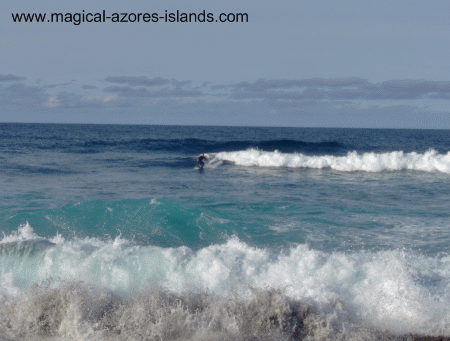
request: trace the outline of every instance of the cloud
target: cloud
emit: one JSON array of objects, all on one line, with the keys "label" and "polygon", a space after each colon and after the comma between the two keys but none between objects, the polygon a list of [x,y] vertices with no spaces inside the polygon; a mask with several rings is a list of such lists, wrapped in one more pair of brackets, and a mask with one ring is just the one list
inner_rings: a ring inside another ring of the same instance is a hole
[{"label": "cloud", "polygon": [[181,87],[187,85],[191,85],[192,81],[178,81],[174,79],[173,78],[171,82],[173,86],[177,87]]},{"label": "cloud", "polygon": [[289,80],[272,80],[268,81],[261,79],[253,83],[244,82],[233,85],[231,97],[236,100],[251,99],[306,100],[304,99],[315,100],[405,100],[428,99],[448,99],[450,95],[450,82],[446,81],[402,80],[394,80],[373,84],[363,79],[349,77],[351,78],[321,79]]},{"label": "cloud", "polygon": [[324,90],[312,89],[307,89],[303,91],[270,91],[264,92],[246,91],[242,91],[232,92],[231,98],[239,100],[250,99],[265,99],[292,100],[296,100],[313,99],[318,100],[323,99],[327,96]]},{"label": "cloud", "polygon": [[129,106],[129,104],[119,101],[116,102],[117,96],[113,95],[102,97],[84,97],[78,94],[74,93],[65,92],[61,92],[54,96],[49,97],[47,101],[44,105],[49,108],[90,108],[120,107],[125,107]]},{"label": "cloud", "polygon": [[225,89],[233,87],[229,85],[214,85],[210,87],[212,88],[210,89],[215,90],[220,90]]},{"label": "cloud", "polygon": [[431,98],[435,93],[450,93],[450,82],[446,81],[437,81],[415,80],[393,80],[391,81],[387,81],[380,84],[368,85],[361,89],[367,94],[368,99],[418,99],[427,97],[427,96]]},{"label": "cloud", "polygon": [[[203,124],[274,125],[386,127],[448,127],[450,123],[446,100],[450,100],[450,81],[406,80],[392,80],[375,84],[363,78],[351,77],[321,79],[317,78],[290,80],[281,79],[269,80],[259,79],[254,82],[244,82],[233,84],[224,84],[205,82],[179,81],[175,79],[119,76],[103,78],[108,84],[102,89],[92,85],[83,85],[56,89],[73,83],[43,85],[44,81],[31,85],[25,82],[16,82],[25,78],[12,75],[0,75],[0,111],[9,117],[13,117],[10,113],[14,111],[23,115],[31,115],[32,108],[43,113],[53,112],[55,119],[61,113],[89,113],[85,119],[94,121],[100,123],[101,118],[110,123],[107,113],[114,113],[116,122],[176,124]],[[430,112],[434,115],[434,126],[425,122]],[[27,106],[27,110],[21,110],[21,105]],[[122,117],[125,112],[130,118]],[[78,116],[70,115],[72,120]],[[98,90],[103,90],[99,97]],[[168,112],[172,115],[160,114]]]},{"label": "cloud", "polygon": [[103,89],[104,92],[109,93],[115,93],[122,97],[138,97],[157,98],[180,97],[198,97],[203,95],[202,91],[194,90],[185,90],[178,87],[171,89],[162,89],[154,91],[150,91],[145,88],[138,88],[138,89],[127,86],[122,87],[118,86],[111,86]]},{"label": "cloud", "polygon": [[[65,87],[70,85],[77,81],[76,80],[72,80],[69,82],[57,84],[53,84],[43,85],[42,88],[48,88],[52,89],[62,86],[60,87]],[[39,83],[43,80],[40,80],[36,83]]]},{"label": "cloud", "polygon": [[4,103],[9,104],[41,104],[46,102],[49,97],[41,87],[31,86],[27,86],[21,83],[15,83],[5,87],[0,87],[0,98]]},{"label": "cloud", "polygon": [[450,93],[434,93],[430,95],[430,98],[435,99],[442,99],[447,100],[445,99],[450,99]]},{"label": "cloud", "polygon": [[0,74],[0,82],[20,81],[27,79],[24,77],[16,76],[11,74],[5,75]]},{"label": "cloud", "polygon": [[144,76],[137,77],[131,76],[121,76],[117,77],[109,77],[105,78],[106,82],[122,84],[126,84],[133,87],[136,86],[158,86],[167,85],[171,82],[167,79],[164,79],[160,77],[155,77],[157,78],[150,79]]},{"label": "cloud", "polygon": [[354,77],[349,77],[345,78],[323,79],[314,79],[292,80],[269,80],[259,79],[253,83],[243,82],[234,85],[234,90],[243,89],[248,91],[263,92],[268,90],[279,89],[299,88],[306,87],[332,87],[355,86],[359,86],[365,84],[367,84],[367,80]]}]

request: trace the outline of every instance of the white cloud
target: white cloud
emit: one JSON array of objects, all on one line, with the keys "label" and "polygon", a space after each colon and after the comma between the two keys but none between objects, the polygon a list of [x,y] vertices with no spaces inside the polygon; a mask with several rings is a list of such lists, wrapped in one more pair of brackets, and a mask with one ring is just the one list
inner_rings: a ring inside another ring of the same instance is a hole
[{"label": "white cloud", "polygon": [[59,101],[56,97],[52,96],[51,98],[50,96],[48,100],[45,104],[44,102],[44,106],[51,108],[58,107],[60,103],[59,102]]}]

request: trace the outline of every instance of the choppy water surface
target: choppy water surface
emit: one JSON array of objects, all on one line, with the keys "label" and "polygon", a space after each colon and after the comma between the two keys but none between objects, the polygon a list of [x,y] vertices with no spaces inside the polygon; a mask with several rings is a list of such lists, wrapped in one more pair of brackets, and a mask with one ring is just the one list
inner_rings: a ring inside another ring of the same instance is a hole
[{"label": "choppy water surface", "polygon": [[[450,259],[449,255],[450,139],[449,131],[401,130],[324,129],[6,124],[0,125],[0,333],[5,340],[42,339],[147,340],[396,340],[410,334],[450,337]],[[203,170],[194,170],[200,152],[209,158]]]}]

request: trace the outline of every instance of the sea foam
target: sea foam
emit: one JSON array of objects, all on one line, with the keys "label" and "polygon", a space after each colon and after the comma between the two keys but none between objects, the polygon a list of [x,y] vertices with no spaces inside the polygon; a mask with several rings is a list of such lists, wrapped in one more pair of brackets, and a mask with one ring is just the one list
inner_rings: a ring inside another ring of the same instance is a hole
[{"label": "sea foam", "polygon": [[372,152],[359,154],[355,151],[349,152],[344,156],[322,155],[324,156],[311,156],[300,153],[284,153],[277,151],[272,152],[255,149],[248,149],[246,150],[231,152],[222,152],[208,155],[211,165],[215,165],[221,162],[226,161],[242,166],[267,167],[307,168],[318,169],[331,169],[346,172],[362,171],[371,172],[414,170],[428,172],[440,172],[450,174],[450,151],[446,154],[440,154],[435,150],[430,150],[422,154],[417,152],[405,153],[402,151],[395,151],[383,153],[376,153]]},{"label": "sea foam", "polygon": [[[230,310],[221,300],[234,300],[232,304],[240,307],[255,299],[255,289],[259,296],[275,295],[280,302],[277,312],[285,304],[301,315],[300,310],[309,309],[318,319],[335,321],[328,328],[334,332],[363,327],[369,330],[385,331],[396,334],[411,333],[430,335],[450,335],[450,256],[426,257],[415,253],[398,250],[373,252],[331,253],[315,250],[304,244],[279,252],[253,247],[232,236],[226,243],[213,245],[194,251],[187,247],[167,248],[134,245],[120,238],[108,241],[100,241],[95,238],[76,239],[57,244],[48,241],[36,249],[35,240],[0,243],[1,289],[3,304],[0,315],[19,314],[17,319],[34,320],[35,309],[58,309],[54,314],[70,314],[55,321],[55,335],[59,335],[61,321],[67,317],[66,323],[86,324],[83,330],[94,330],[100,319],[111,309],[121,316],[109,317],[115,321],[114,328],[119,328],[121,319],[136,319],[129,315],[133,309],[142,309],[141,323],[150,318],[137,295],[145,288],[160,288],[165,294],[157,298],[147,295],[145,299],[161,308],[161,315],[179,309],[179,319],[173,316],[169,324],[196,318],[195,305],[212,304],[209,308],[197,306],[198,310],[211,309],[220,301],[225,312]],[[242,312],[229,314],[230,321],[242,318]],[[44,289],[36,289],[36,283],[44,283],[53,278]],[[114,307],[113,295],[125,301]],[[268,309],[267,302],[253,309],[264,311]],[[183,303],[196,293],[196,303]],[[212,323],[207,317],[203,317],[199,323]],[[36,308],[17,308],[34,303]],[[94,307],[85,307],[88,301],[94,301]],[[98,296],[99,302],[91,300],[90,296]],[[210,299],[217,303],[204,303]],[[23,316],[27,310],[31,315]],[[33,330],[41,330],[38,325]]]}]

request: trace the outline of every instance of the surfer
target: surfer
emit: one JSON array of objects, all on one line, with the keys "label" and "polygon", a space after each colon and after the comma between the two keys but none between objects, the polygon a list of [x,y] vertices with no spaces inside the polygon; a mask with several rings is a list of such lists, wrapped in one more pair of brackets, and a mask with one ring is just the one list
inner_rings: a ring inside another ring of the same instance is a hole
[{"label": "surfer", "polygon": [[199,163],[199,167],[202,168],[203,168],[204,164],[203,160],[207,160],[207,159],[204,155],[204,153],[203,153],[198,157],[197,162]]}]

